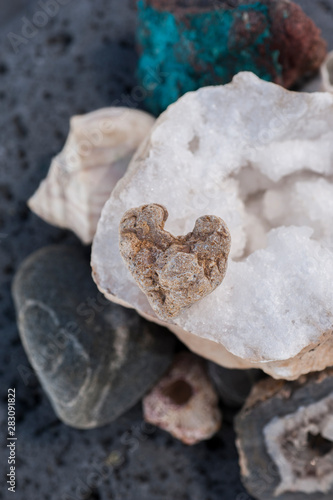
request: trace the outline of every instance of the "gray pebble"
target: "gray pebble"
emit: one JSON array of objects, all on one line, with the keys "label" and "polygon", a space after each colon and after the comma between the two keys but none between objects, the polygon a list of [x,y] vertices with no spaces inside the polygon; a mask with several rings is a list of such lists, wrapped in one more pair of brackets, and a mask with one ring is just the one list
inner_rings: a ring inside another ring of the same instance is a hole
[{"label": "gray pebble", "polygon": [[238,408],[242,407],[246,399],[249,394],[254,383],[264,376],[264,374],[261,370],[253,369],[242,370],[225,368],[209,361],[208,366],[209,374],[223,403],[233,408]]},{"label": "gray pebble", "polygon": [[167,330],[149,323],[140,317],[133,311],[111,303],[100,294],[92,280],[89,262],[83,250],[67,246],[50,246],[37,251],[24,261],[16,275],[13,286],[13,293],[21,338],[29,359],[50,399],[56,413],[63,422],[76,428],[92,428],[110,423],[134,405],[157,381],[169,366],[173,358],[174,339]]}]

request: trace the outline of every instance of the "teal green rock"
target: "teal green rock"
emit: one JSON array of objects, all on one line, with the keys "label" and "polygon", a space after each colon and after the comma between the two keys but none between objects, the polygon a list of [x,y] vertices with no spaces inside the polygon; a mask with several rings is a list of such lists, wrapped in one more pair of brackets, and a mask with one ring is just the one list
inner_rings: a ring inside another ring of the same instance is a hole
[{"label": "teal green rock", "polygon": [[203,86],[228,83],[240,71],[251,71],[264,80],[273,81],[288,87],[295,83],[299,77],[318,68],[326,53],[326,46],[317,28],[298,6],[286,0],[264,0],[260,1],[246,0],[227,1],[177,0],[138,0],[138,21],[137,40],[140,53],[138,68],[138,78],[145,91],[145,103],[148,110],[157,115],[186,92],[195,90]]}]

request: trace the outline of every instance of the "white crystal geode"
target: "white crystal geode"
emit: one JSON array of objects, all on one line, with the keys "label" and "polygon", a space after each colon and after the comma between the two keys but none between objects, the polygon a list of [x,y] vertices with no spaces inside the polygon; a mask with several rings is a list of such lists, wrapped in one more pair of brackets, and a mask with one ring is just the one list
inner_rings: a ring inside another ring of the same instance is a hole
[{"label": "white crystal geode", "polygon": [[126,210],[148,203],[164,204],[169,213],[165,229],[178,236],[189,232],[197,218],[205,214],[221,217],[229,228],[232,241],[227,273],[223,283],[212,293],[166,324],[193,351],[229,368],[259,368],[276,378],[294,379],[304,373],[322,369],[333,363],[333,95],[326,93],[295,93],[261,80],[250,72],[239,73],[229,85],[203,88],[185,95],[162,114],[133,159],[126,174],[118,183],[102,212],[93,244],[92,260],[93,276],[99,288],[108,299],[136,309],[142,315],[154,321],[160,322],[122,260],[119,250],[119,223]]}]

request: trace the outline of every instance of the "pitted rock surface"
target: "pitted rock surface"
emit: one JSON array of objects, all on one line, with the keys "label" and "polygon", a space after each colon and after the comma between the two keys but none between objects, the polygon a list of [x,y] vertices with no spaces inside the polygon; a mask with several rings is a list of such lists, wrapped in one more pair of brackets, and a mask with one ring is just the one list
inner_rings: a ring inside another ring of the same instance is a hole
[{"label": "pitted rock surface", "polygon": [[204,216],[197,219],[194,230],[185,236],[175,237],[163,229],[169,215],[165,207],[155,204],[151,204],[128,210],[124,215],[120,223],[120,249],[122,257],[137,283],[147,296],[152,307],[160,318],[167,320],[179,315],[184,310],[213,291],[221,284],[226,273],[228,256],[230,251],[231,238],[228,228],[222,219],[216,216]]}]

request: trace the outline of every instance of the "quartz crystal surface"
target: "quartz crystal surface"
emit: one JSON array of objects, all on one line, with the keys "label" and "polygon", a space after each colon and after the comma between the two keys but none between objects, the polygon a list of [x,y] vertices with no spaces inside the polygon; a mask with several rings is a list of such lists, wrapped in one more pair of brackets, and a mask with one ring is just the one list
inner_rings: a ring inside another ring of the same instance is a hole
[{"label": "quartz crystal surface", "polygon": [[333,375],[332,367],[320,372],[312,373],[293,382],[269,379],[263,380],[254,386],[242,409],[235,420],[240,467],[243,483],[250,494],[259,500],[331,500],[333,496]]},{"label": "quartz crystal surface", "polygon": [[[291,490],[301,491],[306,494],[318,492],[329,493],[333,483],[333,441],[333,392],[328,397],[317,403],[313,403],[307,407],[302,406],[293,414],[274,419],[264,427],[264,433],[267,450],[271,457],[278,464],[281,481],[275,492],[276,496]],[[321,447],[317,457],[313,451],[316,437],[320,436]],[[314,474],[308,472],[312,470]]]},{"label": "quartz crystal surface", "polygon": [[231,248],[227,273],[223,282],[215,291],[169,322],[168,326],[194,351],[226,367],[235,368],[259,367],[276,378],[294,379],[303,373],[321,369],[333,364],[333,288],[333,227],[331,223],[333,211],[333,96],[328,93],[295,93],[261,80],[250,72],[237,74],[230,85],[204,88],[187,94],[163,113],[133,159],[125,176],[120,180],[103,210],[93,245],[92,260],[93,276],[99,288],[109,299],[134,308],[146,317],[158,321],[145,296],[136,283],[120,257],[118,227],[123,214],[131,207],[149,203],[159,203],[168,207],[169,217],[164,228],[173,234],[185,234],[191,230],[197,218],[208,213],[222,218],[228,226],[231,236]]}]

